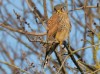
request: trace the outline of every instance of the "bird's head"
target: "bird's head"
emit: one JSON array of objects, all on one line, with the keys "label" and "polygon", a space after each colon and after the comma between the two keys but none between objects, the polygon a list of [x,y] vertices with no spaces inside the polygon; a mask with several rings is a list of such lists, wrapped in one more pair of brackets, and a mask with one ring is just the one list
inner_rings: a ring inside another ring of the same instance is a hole
[{"label": "bird's head", "polygon": [[63,2],[63,4],[59,4],[55,6],[54,7],[54,12],[57,13],[61,13],[65,11],[66,10],[66,6]]}]

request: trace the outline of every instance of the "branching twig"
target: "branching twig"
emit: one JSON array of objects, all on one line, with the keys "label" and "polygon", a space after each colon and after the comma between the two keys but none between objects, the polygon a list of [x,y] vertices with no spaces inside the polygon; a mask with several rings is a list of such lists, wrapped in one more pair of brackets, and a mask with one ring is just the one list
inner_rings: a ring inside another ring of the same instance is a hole
[{"label": "branching twig", "polygon": [[24,34],[32,35],[37,36],[42,36],[46,35],[46,32],[42,33],[30,32],[24,32],[26,31],[16,29],[11,27],[4,24],[0,23],[0,27],[1,26],[9,30],[14,32],[18,32]]},{"label": "branching twig", "polygon": [[63,66],[67,58],[71,57],[69,56],[75,54],[77,52],[85,49],[94,47],[100,45],[100,44],[96,44],[94,45],[89,46],[82,48],[81,48],[72,52],[73,53],[65,57],[64,62],[63,60],[62,64],[59,69],[57,73],[55,74],[59,74],[59,72]]},{"label": "branching twig", "polygon": [[80,10],[86,8],[97,8],[97,6],[86,6],[84,7],[83,5],[82,7],[76,8],[72,10],[69,11],[69,12],[77,10]]},{"label": "branching twig", "polygon": [[[82,74],[84,74],[82,70],[78,64],[76,60],[73,55],[70,55],[71,58],[73,62],[79,70],[81,73]],[[68,50],[68,54],[71,54],[71,51],[68,46],[65,40],[63,43],[64,47]]]},{"label": "branching twig", "polygon": [[20,68],[7,62],[0,61],[0,63],[2,63],[12,67],[17,69],[24,73],[29,74],[27,71],[23,70]]},{"label": "branching twig", "polygon": [[37,9],[35,5],[35,3],[34,3],[30,0],[26,0],[27,3],[31,11],[34,12],[35,15],[39,20],[47,31],[47,26],[45,26],[44,19],[44,17],[42,15]]}]

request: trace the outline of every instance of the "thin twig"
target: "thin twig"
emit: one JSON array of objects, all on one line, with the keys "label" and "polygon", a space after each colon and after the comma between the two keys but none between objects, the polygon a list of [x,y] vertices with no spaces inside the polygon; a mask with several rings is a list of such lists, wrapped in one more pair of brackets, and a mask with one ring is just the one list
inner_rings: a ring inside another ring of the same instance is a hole
[{"label": "thin twig", "polygon": [[59,72],[63,66],[66,60],[66,59],[70,57],[70,55],[72,55],[79,51],[89,48],[94,47],[100,45],[100,43],[98,44],[97,44],[89,46],[82,48],[79,49],[72,52],[73,53],[65,57],[64,62],[63,60],[62,64],[59,69],[57,73],[55,74],[59,74]]},{"label": "thin twig", "polygon": [[47,31],[47,26],[45,26],[44,19],[44,17],[42,15],[37,9],[34,3],[33,4],[31,0],[26,0],[27,3],[31,11],[34,12],[35,15],[39,20]]},{"label": "thin twig", "polygon": [[[62,58],[57,52],[57,50],[54,51],[57,59],[61,67],[62,62],[63,62]],[[64,65],[62,68],[62,70],[63,74],[67,74],[65,67]]]},{"label": "thin twig", "polygon": [[29,74],[27,71],[23,70],[20,68],[7,62],[1,61],[0,59],[0,63],[2,63],[15,68],[19,70],[24,73]]},{"label": "thin twig", "polygon": [[100,68],[95,71],[90,73],[92,74],[96,74],[96,72],[100,71]]},{"label": "thin twig", "polygon": [[24,34],[32,35],[37,36],[42,36],[46,35],[46,32],[42,33],[30,32],[25,32],[25,31],[13,28],[4,24],[0,23],[0,27],[1,26],[9,30],[14,32],[18,32]]},{"label": "thin twig", "polygon": [[[81,68],[77,62],[73,55],[70,55],[70,57],[73,62],[81,73],[82,74],[83,74],[83,72]],[[68,54],[71,54],[73,52],[70,50],[70,46],[66,44],[68,43],[65,41],[64,40],[63,44],[66,49],[68,52]]]},{"label": "thin twig", "polygon": [[86,6],[84,7],[83,5],[82,7],[76,8],[69,11],[69,12],[77,10],[80,10],[86,8],[97,8],[97,6]]},{"label": "thin twig", "polygon": [[67,58],[71,57],[69,56],[70,55],[66,56],[63,62],[62,63],[62,64],[56,74],[60,74],[59,73],[63,66]]},{"label": "thin twig", "polygon": [[72,52],[72,54],[75,54],[77,52],[85,49],[94,47],[100,45],[100,43],[98,44],[96,44],[89,46],[78,49]]},{"label": "thin twig", "polygon": [[46,0],[43,0],[44,10],[44,16],[47,21],[48,19],[47,11]]}]

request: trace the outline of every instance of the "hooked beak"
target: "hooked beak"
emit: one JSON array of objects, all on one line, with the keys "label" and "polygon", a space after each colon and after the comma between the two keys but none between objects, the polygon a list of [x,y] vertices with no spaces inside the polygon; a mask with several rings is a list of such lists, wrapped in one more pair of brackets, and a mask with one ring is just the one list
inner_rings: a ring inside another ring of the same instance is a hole
[{"label": "hooked beak", "polygon": [[57,10],[57,13],[62,13],[62,11],[61,10]]}]

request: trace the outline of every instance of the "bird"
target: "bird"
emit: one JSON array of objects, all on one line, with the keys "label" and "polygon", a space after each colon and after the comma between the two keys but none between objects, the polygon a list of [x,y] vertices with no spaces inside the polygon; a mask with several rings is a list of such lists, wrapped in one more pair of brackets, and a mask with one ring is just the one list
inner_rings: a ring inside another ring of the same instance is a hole
[{"label": "bird", "polygon": [[[64,4],[59,4],[55,6],[54,7],[54,8],[52,16],[48,19],[47,24],[47,30],[48,28],[47,35],[47,40],[52,42],[51,45],[49,43],[46,50],[46,57],[45,55],[46,62],[44,63],[47,63],[48,58],[56,48],[59,44],[62,45],[63,41],[67,39],[68,39],[69,33],[71,30],[71,25],[69,19],[68,14],[66,10],[66,5]],[[54,42],[56,41],[59,43]]]}]

